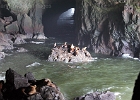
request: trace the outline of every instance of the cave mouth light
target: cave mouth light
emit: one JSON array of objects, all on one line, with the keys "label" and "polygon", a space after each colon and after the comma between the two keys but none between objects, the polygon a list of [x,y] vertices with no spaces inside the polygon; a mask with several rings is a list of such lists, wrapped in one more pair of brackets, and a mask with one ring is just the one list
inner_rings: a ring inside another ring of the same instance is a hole
[{"label": "cave mouth light", "polygon": [[[57,22],[58,25],[62,24],[63,22],[63,24],[68,22],[66,21],[72,19],[73,19],[74,11],[75,13],[75,8],[71,8],[61,14],[58,19]],[[72,24],[74,23],[70,23],[68,24]]]}]

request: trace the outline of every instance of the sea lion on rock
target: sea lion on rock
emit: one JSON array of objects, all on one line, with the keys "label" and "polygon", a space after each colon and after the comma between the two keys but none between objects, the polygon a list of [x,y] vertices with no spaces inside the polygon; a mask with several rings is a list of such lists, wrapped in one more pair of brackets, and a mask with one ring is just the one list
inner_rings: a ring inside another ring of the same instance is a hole
[{"label": "sea lion on rock", "polygon": [[87,47],[85,47],[81,49],[83,50],[81,51],[85,51],[87,48]]},{"label": "sea lion on rock", "polygon": [[33,95],[37,93],[36,88],[38,86],[34,85],[32,86],[31,84],[30,86],[23,88],[22,87],[22,92],[26,95],[28,96]]},{"label": "sea lion on rock", "polygon": [[63,46],[62,44],[62,48],[67,48],[67,42],[65,42]]},{"label": "sea lion on rock", "polygon": [[54,49],[56,47],[56,43],[54,43]]},{"label": "sea lion on rock", "polygon": [[56,85],[49,79],[41,79],[43,80],[38,80],[34,83],[31,85],[36,85],[37,87],[38,89],[38,87],[47,86],[56,88]]}]

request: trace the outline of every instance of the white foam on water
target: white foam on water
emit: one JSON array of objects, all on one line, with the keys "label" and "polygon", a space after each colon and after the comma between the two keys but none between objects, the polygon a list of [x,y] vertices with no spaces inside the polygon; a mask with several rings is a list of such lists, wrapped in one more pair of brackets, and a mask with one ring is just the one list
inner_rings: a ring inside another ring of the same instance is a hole
[{"label": "white foam on water", "polygon": [[140,60],[137,58],[132,58],[135,60]]},{"label": "white foam on water", "polygon": [[0,75],[0,80],[5,80],[5,75],[4,77],[1,73]]},{"label": "white foam on water", "polygon": [[118,96],[122,93],[117,92],[113,93],[117,96]]},{"label": "white foam on water", "polygon": [[35,62],[31,64],[26,66],[27,67],[32,67],[42,65],[40,63],[36,62]]},{"label": "white foam on water", "polygon": [[122,58],[132,58],[134,57],[130,56],[130,54],[122,54]]},{"label": "white foam on water", "polygon": [[31,41],[31,43],[38,44],[43,44],[45,42],[39,42]]}]

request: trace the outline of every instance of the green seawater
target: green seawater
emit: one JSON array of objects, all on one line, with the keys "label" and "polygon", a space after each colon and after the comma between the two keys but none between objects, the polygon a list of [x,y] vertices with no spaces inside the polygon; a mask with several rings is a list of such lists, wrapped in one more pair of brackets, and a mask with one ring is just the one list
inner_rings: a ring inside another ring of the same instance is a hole
[{"label": "green seawater", "polygon": [[[4,79],[5,73],[7,69],[11,68],[21,75],[23,75],[28,72],[32,72],[36,79],[49,78],[55,83],[56,83],[60,90],[64,95],[66,99],[67,100],[73,100],[74,97],[81,96],[89,92],[100,91],[109,91],[114,92],[116,96],[116,100],[131,100],[134,84],[138,74],[140,70],[140,61],[138,60],[120,58],[112,58],[108,56],[100,55],[96,55],[92,53],[91,53],[93,57],[97,57],[97,60],[91,62],[83,63],[71,63],[53,62],[49,62],[48,63],[47,58],[50,53],[50,50],[53,46],[54,40],[46,40],[45,43],[41,44],[28,43],[20,45],[15,45],[15,47],[23,47],[29,51],[27,52],[16,52],[16,50],[6,51],[8,55],[7,55],[5,59],[0,60],[0,79]],[[62,42],[57,41],[57,43],[62,44]]]}]

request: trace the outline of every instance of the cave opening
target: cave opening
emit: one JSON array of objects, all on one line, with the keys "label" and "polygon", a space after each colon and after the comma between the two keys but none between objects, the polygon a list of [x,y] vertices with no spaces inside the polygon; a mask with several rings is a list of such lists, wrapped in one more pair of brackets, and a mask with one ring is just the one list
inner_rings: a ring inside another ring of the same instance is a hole
[{"label": "cave opening", "polygon": [[50,8],[46,8],[43,14],[42,21],[44,28],[44,32],[46,37],[56,37],[61,39],[62,38],[63,40],[67,38],[63,38],[66,37],[68,38],[66,39],[72,40],[76,40],[75,29],[75,17],[76,1],[74,0],[67,0],[67,1],[62,0],[60,1],[59,1],[52,3]]}]

